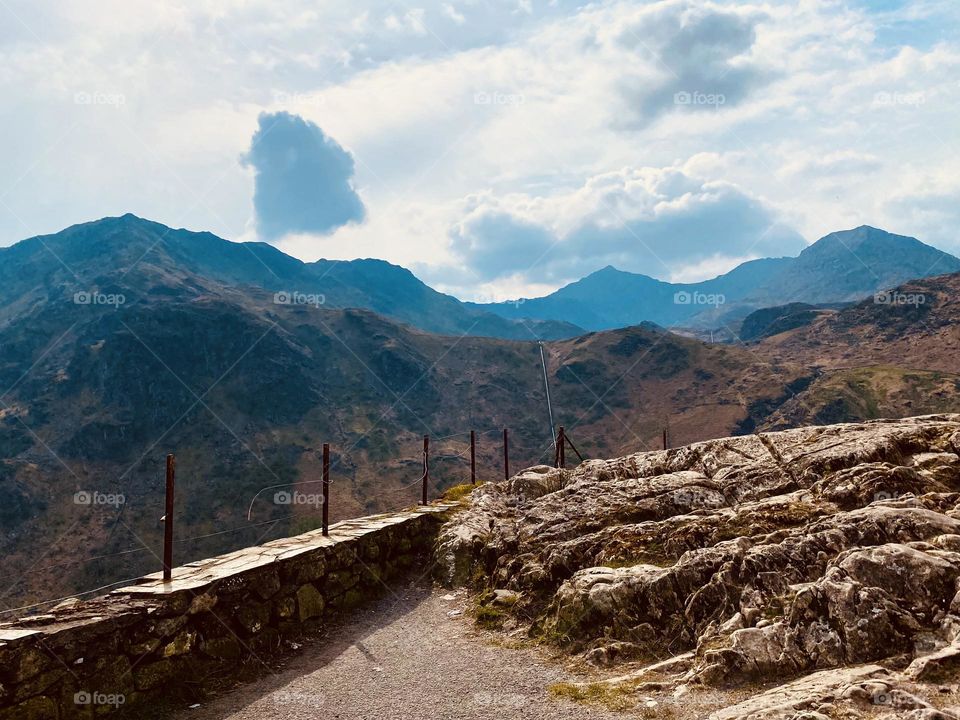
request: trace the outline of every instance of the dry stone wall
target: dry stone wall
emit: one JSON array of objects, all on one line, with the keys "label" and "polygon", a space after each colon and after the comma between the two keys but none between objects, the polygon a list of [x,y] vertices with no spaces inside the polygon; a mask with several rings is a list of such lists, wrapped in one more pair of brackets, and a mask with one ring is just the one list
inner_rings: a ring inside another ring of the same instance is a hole
[{"label": "dry stone wall", "polygon": [[386,591],[390,582],[412,573],[424,573],[433,541],[452,504],[438,504],[406,512],[363,518],[334,525],[326,539],[319,530],[176,568],[172,584],[150,575],[137,583],[92,600],[63,602],[46,613],[0,624],[0,720],[63,720],[111,715],[140,717],[138,709],[157,700],[188,699],[204,692],[202,678],[215,678],[220,682],[240,677],[244,670],[264,664],[294,639],[318,628],[334,614],[353,608]]}]

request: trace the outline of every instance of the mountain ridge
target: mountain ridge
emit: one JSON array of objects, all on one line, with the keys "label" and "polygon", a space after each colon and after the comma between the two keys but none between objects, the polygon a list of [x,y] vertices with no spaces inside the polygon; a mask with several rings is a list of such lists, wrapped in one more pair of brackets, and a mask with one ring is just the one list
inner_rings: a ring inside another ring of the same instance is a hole
[{"label": "mountain ridge", "polygon": [[98,258],[108,258],[113,266],[127,269],[121,276],[128,281],[151,282],[151,267],[165,255],[174,262],[177,271],[228,285],[252,285],[276,292],[297,292],[321,297],[333,307],[363,307],[431,332],[456,335],[470,334],[517,339],[553,339],[578,335],[583,329],[561,322],[516,322],[482,310],[468,308],[457,299],[430,288],[407,269],[379,259],[327,260],[305,263],[266,243],[236,243],[209,233],[173,228],[129,214],[74,225],[54,234],[32,237],[0,250],[0,320],[5,306],[36,291],[59,285],[74,285],[78,291],[89,289],[81,285],[96,283],[102,268],[97,265]]},{"label": "mountain ridge", "polygon": [[691,327],[707,329],[736,325],[753,310],[797,302],[817,304],[855,301],[873,293],[916,278],[960,271],[960,259],[913,238],[864,225],[852,229],[830,233],[805,248],[797,257],[761,258],[747,261],[716,277],[696,283],[672,283],[607,266],[544,297],[475,305],[513,319],[525,314],[540,320],[564,318],[593,331],[650,321],[666,327]]}]

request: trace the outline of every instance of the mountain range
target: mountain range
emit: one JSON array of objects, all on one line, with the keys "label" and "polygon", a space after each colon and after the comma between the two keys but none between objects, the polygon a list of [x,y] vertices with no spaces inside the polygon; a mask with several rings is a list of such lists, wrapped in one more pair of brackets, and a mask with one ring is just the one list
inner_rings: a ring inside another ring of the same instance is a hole
[{"label": "mountain range", "polygon": [[571,337],[583,331],[563,321],[523,322],[505,319],[493,313],[467,307],[456,299],[433,290],[404,268],[376,259],[304,263],[263,242],[233,243],[209,233],[175,229],[129,214],[70,227],[56,234],[31,238],[0,251],[0,315],[37,300],[37,293],[56,292],[69,285],[88,291],[105,283],[104,269],[115,270],[113,281],[129,273],[137,277],[146,291],[150,282],[176,279],[186,287],[203,288],[205,278],[226,286],[250,286],[281,294],[295,302],[299,296],[309,296],[332,308],[364,308],[434,333],[457,335],[465,334],[520,339]]},{"label": "mountain range", "polygon": [[[126,216],[87,224],[0,250],[0,562],[0,575],[18,580],[0,601],[11,604],[94,587],[157,569],[165,453],[178,455],[177,560],[182,562],[316,526],[316,505],[277,505],[270,489],[251,502],[263,488],[292,486],[309,498],[319,476],[318,447],[330,442],[333,456],[332,519],[344,518],[415,503],[422,467],[422,435],[432,435],[431,494],[468,478],[468,430],[478,430],[481,479],[502,473],[500,430],[510,427],[513,469],[551,460],[552,450],[540,349],[536,341],[477,336],[473,322],[501,332],[518,332],[513,322],[433,292],[402,269],[374,261],[304,264],[262,244],[243,245]],[[674,444],[808,422],[916,414],[955,405],[960,389],[955,313],[960,274],[902,285],[889,304],[868,301],[838,309],[822,308],[775,335],[758,328],[756,344],[706,344],[648,324],[543,342],[555,418],[586,457],[614,456],[657,445],[666,427]],[[79,497],[125,498],[122,504],[77,503]],[[441,330],[432,334],[412,325],[432,323]],[[923,294],[923,306],[898,302]],[[377,303],[381,311],[350,306]],[[424,304],[436,313],[420,320]]]},{"label": "mountain range", "polygon": [[797,258],[760,259],[743,263],[724,275],[698,283],[669,283],[640,274],[624,272],[608,266],[545,297],[471,306],[514,319],[565,320],[590,330],[612,329],[649,321],[666,327],[687,326],[705,329],[736,325],[754,309],[796,302],[831,303],[855,301],[908,280],[960,271],[960,259],[914,239],[866,226],[830,234],[804,249]]},{"label": "mountain range", "polygon": [[36,288],[55,288],[71,280],[98,285],[101,263],[142,273],[165,261],[181,275],[207,278],[229,286],[251,286],[296,298],[308,296],[332,308],[363,308],[432,333],[518,339],[565,339],[591,331],[619,328],[649,322],[665,327],[733,330],[725,335],[735,338],[742,320],[753,310],[792,303],[825,304],[851,302],[912,279],[960,271],[960,259],[911,238],[866,226],[829,234],[806,248],[798,257],[752,259],[715,278],[697,283],[671,283],[607,266],[544,297],[489,304],[468,303],[432,289],[406,269],[377,259],[304,263],[265,243],[233,243],[209,233],[170,228],[129,214],[71,227],[57,234],[32,238],[0,251],[0,322],[5,308],[31,301]]}]

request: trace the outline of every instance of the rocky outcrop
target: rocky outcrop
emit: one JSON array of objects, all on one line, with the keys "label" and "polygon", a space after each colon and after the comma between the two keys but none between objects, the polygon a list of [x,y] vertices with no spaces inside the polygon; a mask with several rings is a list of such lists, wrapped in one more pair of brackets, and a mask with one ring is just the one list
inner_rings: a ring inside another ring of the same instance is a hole
[{"label": "rocky outcrop", "polygon": [[[960,665],[953,645],[960,633],[960,415],[941,415],[900,420],[816,427],[705,442],[681,448],[585,462],[572,471],[535,467],[506,482],[484,486],[473,493],[473,504],[442,532],[438,545],[445,581],[471,580],[485,590],[510,590],[520,598],[508,610],[533,635],[599,664],[633,663],[642,667],[688,653],[685,672],[673,679],[685,687],[728,688],[800,678],[789,692],[809,699],[829,680],[828,702],[799,701],[770,715],[751,708],[718,717],[854,717],[885,710],[871,702],[858,711],[865,679],[826,671],[880,664],[888,691],[899,684],[954,681]],[[941,717],[912,685],[901,691],[897,717]],[[844,716],[817,709],[841,696]]]}]

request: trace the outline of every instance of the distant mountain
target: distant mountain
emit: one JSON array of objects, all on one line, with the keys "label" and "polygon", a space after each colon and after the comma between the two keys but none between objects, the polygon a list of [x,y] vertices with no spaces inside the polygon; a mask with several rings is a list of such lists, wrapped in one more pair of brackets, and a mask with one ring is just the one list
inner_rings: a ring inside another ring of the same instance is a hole
[{"label": "distant mountain", "polygon": [[265,243],[233,243],[209,233],[175,229],[129,214],[74,226],[56,234],[32,238],[0,250],[0,321],[15,306],[72,283],[88,290],[114,270],[130,288],[146,292],[166,276],[183,280],[189,275],[199,279],[191,289],[199,294],[209,281],[236,287],[251,286],[298,297],[307,295],[323,299],[327,307],[368,309],[427,331],[444,334],[486,336],[517,339],[552,339],[576,336],[584,331],[564,321],[524,322],[506,319],[481,309],[469,308],[455,298],[433,290],[404,268],[380,260],[328,261],[304,263]]},{"label": "distant mountain", "polygon": [[562,318],[577,325],[594,331],[634,325],[647,321],[663,326],[680,325],[700,313],[718,296],[728,303],[743,298],[791,262],[791,258],[754,260],[744,263],[724,275],[699,283],[668,283],[645,275],[626,272],[608,266],[564,287],[545,297],[492,304],[476,304],[471,307],[489,310],[507,318],[529,318],[545,320]]},{"label": "distant mountain", "polygon": [[960,272],[946,275],[910,281],[839,310],[821,313],[809,323],[775,334],[767,333],[765,339],[750,347],[767,358],[775,360],[784,358],[826,368],[852,367],[870,362],[955,373],[960,373]]},{"label": "distant mountain", "polygon": [[761,259],[745,262],[724,275],[699,283],[672,283],[607,267],[542,298],[472,306],[488,310],[507,318],[527,317],[542,320],[564,320],[594,331],[650,321],[666,327],[712,328],[737,325],[755,309],[797,302],[817,304],[853,301],[910,279],[960,271],[960,259],[929,246],[915,239],[864,226],[852,230],[832,233],[808,247],[796,258]]},{"label": "distant mountain", "polygon": [[793,302],[824,303],[856,301],[874,293],[914,279],[960,272],[960,259],[923,243],[914,238],[890,233],[873,227],[862,226],[851,230],[831,233],[805,249],[779,273],[769,279],[745,298],[749,303],[758,306]]}]

